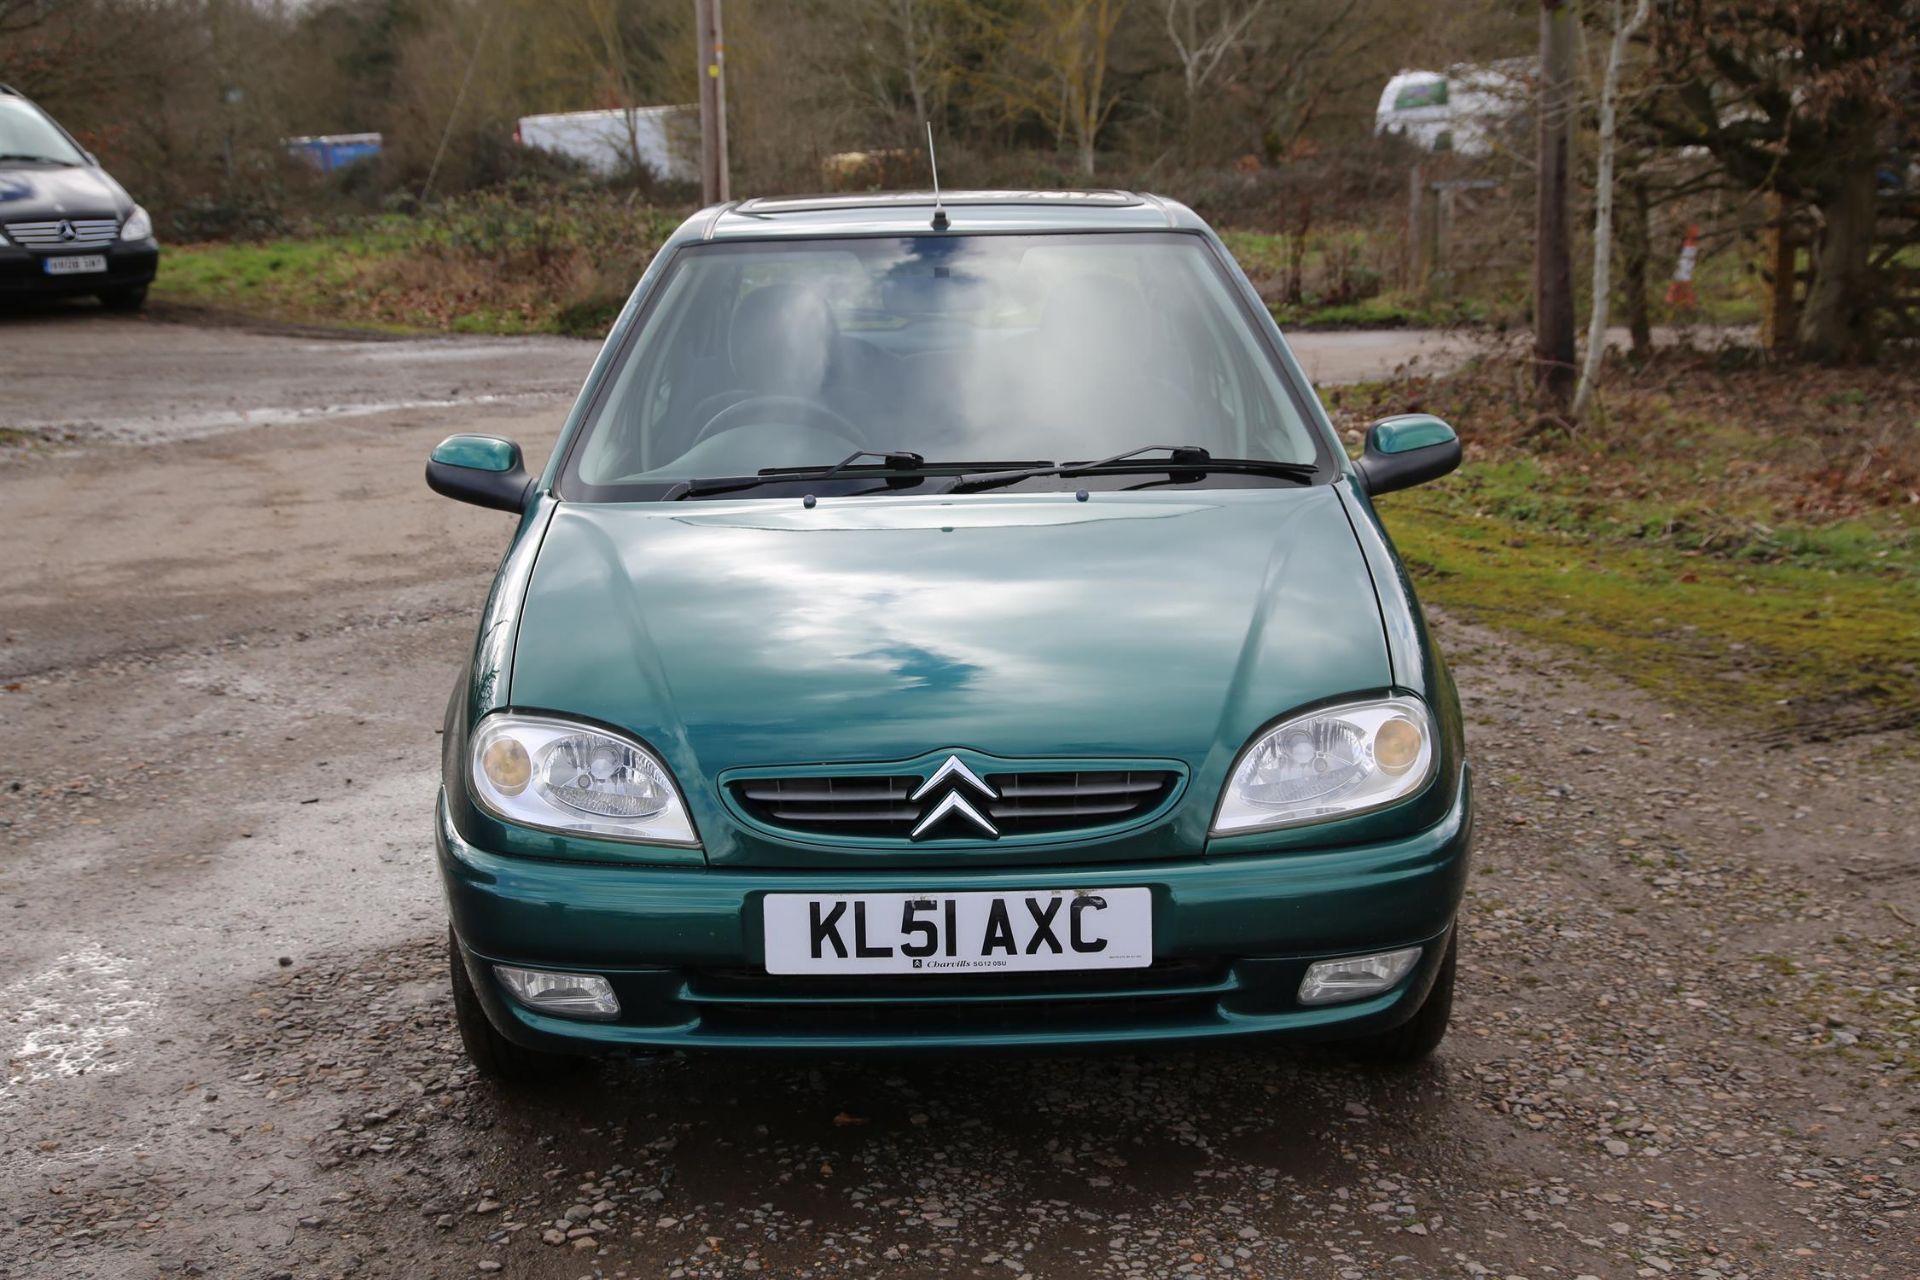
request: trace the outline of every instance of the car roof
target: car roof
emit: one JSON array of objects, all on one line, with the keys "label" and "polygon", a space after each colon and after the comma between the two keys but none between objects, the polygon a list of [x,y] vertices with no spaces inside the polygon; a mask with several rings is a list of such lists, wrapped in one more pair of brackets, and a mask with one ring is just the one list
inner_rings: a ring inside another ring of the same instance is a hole
[{"label": "car roof", "polygon": [[[937,200],[948,216],[948,232],[1051,232],[1153,230],[1205,230],[1205,224],[1184,205],[1154,195],[1117,190],[960,190],[942,192]],[[932,229],[936,196],[930,191],[751,198],[702,210],[686,222],[674,238],[707,240],[920,234]]]}]

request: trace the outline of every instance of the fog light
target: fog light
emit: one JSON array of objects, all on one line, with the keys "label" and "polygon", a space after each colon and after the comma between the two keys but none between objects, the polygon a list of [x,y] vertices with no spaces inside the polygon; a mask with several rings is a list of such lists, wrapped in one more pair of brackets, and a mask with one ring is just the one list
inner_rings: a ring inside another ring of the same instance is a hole
[{"label": "fog light", "polygon": [[575,1018],[605,1020],[617,1017],[620,1011],[619,1003],[610,984],[605,978],[595,975],[542,971],[495,964],[495,975],[521,1003],[537,1011]]},{"label": "fog light", "polygon": [[1317,962],[1310,966],[1300,986],[1297,1000],[1304,1005],[1320,1005],[1356,999],[1377,994],[1394,986],[1414,967],[1423,952],[1421,947],[1412,947],[1379,954]]}]

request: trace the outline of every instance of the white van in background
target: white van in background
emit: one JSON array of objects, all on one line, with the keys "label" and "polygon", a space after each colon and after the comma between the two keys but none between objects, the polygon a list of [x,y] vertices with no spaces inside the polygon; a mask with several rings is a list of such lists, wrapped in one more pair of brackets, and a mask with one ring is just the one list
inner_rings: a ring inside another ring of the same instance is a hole
[{"label": "white van in background", "polygon": [[629,167],[643,166],[658,180],[696,182],[699,138],[697,108],[690,106],[669,105],[542,114],[520,118],[515,131],[516,142],[576,158],[601,174],[612,174]]},{"label": "white van in background", "polygon": [[1404,69],[1392,77],[1383,90],[1376,113],[1376,136],[1397,135],[1425,151],[1449,151],[1468,157],[1485,157],[1495,150],[1500,137],[1528,107],[1533,64],[1528,58],[1516,58],[1483,65],[1457,65],[1441,72]]}]

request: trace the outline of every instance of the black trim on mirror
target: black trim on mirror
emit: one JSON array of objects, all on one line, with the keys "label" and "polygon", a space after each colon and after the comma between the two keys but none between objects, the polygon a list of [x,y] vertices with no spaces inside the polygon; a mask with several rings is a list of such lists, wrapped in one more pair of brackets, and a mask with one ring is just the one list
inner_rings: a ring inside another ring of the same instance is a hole
[{"label": "black trim on mirror", "polygon": [[520,449],[516,444],[513,453],[513,465],[508,471],[499,472],[455,465],[431,459],[426,464],[425,480],[432,491],[447,497],[479,506],[518,514],[523,512],[533,488],[534,480],[526,471]]},{"label": "black trim on mirror", "polygon": [[1353,463],[1365,492],[1372,497],[1422,484],[1454,472],[1462,462],[1462,445],[1458,439],[1404,452],[1392,454],[1376,451],[1369,433],[1367,450]]}]

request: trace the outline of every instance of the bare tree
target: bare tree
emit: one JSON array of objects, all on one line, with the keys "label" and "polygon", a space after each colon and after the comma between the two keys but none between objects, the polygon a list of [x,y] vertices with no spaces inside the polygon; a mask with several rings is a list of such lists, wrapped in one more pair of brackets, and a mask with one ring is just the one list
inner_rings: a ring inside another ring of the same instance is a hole
[{"label": "bare tree", "polygon": [[633,73],[633,59],[626,42],[618,0],[586,0],[584,10],[590,33],[591,54],[597,55],[598,70],[605,80],[605,95],[621,113],[626,163],[630,173],[636,175],[646,172],[639,143],[636,109],[641,104]]},{"label": "bare tree", "polygon": [[1728,180],[1743,189],[1779,195],[1814,221],[1813,274],[1798,320],[1797,341],[1804,355],[1834,361],[1870,359],[1875,349],[1874,315],[1889,282],[1883,269],[1900,269],[1892,254],[1874,247],[1881,202],[1875,188],[1892,140],[1910,135],[1920,117],[1920,101],[1912,91],[1912,69],[1920,57],[1920,5],[1907,0],[1672,0],[1656,6],[1653,42],[1663,91],[1649,96],[1641,115],[1669,146],[1702,148],[1711,154]]},{"label": "bare tree", "polygon": [[937,34],[929,30],[930,25],[927,0],[892,0],[888,5],[888,16],[898,37],[901,56],[900,62],[914,121],[924,122],[929,119],[928,98],[939,56]]},{"label": "bare tree", "polygon": [[1394,10],[1377,0],[1316,0],[1310,3],[1293,3],[1268,13],[1233,53],[1233,82],[1253,107],[1247,123],[1253,129],[1243,148],[1276,163],[1286,158],[1311,126],[1326,103],[1358,85],[1374,86],[1383,77],[1373,55],[1390,47],[1393,27],[1379,17]]},{"label": "bare tree", "polygon": [[872,114],[900,135],[918,136],[923,123],[940,116],[961,50],[956,35],[955,0],[860,0],[830,9],[828,23],[845,22],[843,41],[857,46],[857,54],[844,64],[821,69],[844,84],[849,105],[870,104]]},{"label": "bare tree", "polygon": [[1533,279],[1534,361],[1534,390],[1541,407],[1551,412],[1565,412],[1573,382],[1575,343],[1568,205],[1570,130],[1570,82],[1575,17],[1566,0],[1540,0],[1540,76],[1537,151],[1536,241]]},{"label": "bare tree", "polygon": [[1118,101],[1109,84],[1110,54],[1114,35],[1129,0],[1031,0],[1010,19],[987,9],[975,10],[975,21],[982,24],[990,43],[996,46],[997,62],[981,79],[1011,116],[1031,115],[1046,124],[1061,143],[1072,140],[1081,174],[1089,178],[1095,174],[1098,138]]},{"label": "bare tree", "polygon": [[1623,274],[1621,290],[1625,304],[1632,356],[1639,360],[1652,352],[1652,330],[1647,279],[1651,260],[1651,203],[1648,181],[1640,169],[1640,152],[1634,150],[1625,180],[1626,200],[1619,228]]},{"label": "bare tree", "polygon": [[1593,245],[1592,291],[1585,360],[1570,411],[1576,419],[1583,414],[1596,388],[1603,361],[1610,307],[1617,103],[1621,71],[1632,35],[1649,19],[1652,0],[1638,0],[1630,17],[1623,18],[1623,0],[1611,0],[1612,33],[1603,82],[1599,113]]},{"label": "bare tree", "polygon": [[1227,0],[1216,9],[1205,0],[1165,0],[1165,28],[1181,66],[1185,94],[1189,107],[1218,70],[1228,54],[1243,43],[1250,27],[1266,7],[1268,0]]}]

